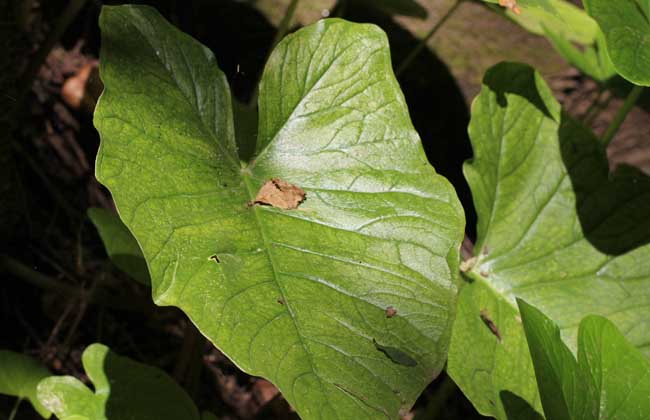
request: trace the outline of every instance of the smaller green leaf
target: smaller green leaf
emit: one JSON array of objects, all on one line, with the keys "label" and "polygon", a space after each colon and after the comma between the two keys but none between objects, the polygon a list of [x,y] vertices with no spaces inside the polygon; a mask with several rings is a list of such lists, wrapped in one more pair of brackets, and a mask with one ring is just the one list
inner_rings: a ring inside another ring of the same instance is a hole
[{"label": "smaller green leaf", "polygon": [[97,229],[109,257],[116,266],[140,283],[150,287],[150,278],[145,259],[139,246],[136,240],[129,230],[115,213],[106,209],[98,208],[88,208],[88,216]]},{"label": "smaller green leaf", "polygon": [[565,37],[549,28],[545,28],[545,35],[559,54],[563,56],[569,63],[585,74],[597,81],[603,83],[616,75],[616,71],[607,52],[604,37],[600,31],[594,44],[585,46],[583,50],[575,46]]},{"label": "smaller green leaf", "polygon": [[492,9],[505,14],[509,18],[530,32],[540,35],[545,35],[546,28],[570,42],[575,42],[585,45],[589,45],[595,42],[599,26],[583,10],[564,0],[522,0],[516,1],[519,13],[515,13],[498,5],[500,0],[483,0],[489,3],[493,3]]},{"label": "smaller green leaf", "polygon": [[417,2],[413,0],[354,0],[366,6],[375,8],[386,14],[393,15],[399,15],[419,18],[424,20],[428,14],[426,9]]},{"label": "smaller green leaf", "polygon": [[44,378],[51,374],[47,369],[32,358],[22,354],[6,350],[0,350],[0,394],[4,394],[20,398],[29,400],[36,411],[44,418],[50,418],[51,412],[39,402],[36,391],[38,383]]},{"label": "smaller green leaf", "polygon": [[42,380],[38,385],[38,400],[61,420],[76,420],[80,419],[99,420],[127,419],[134,420],[199,420],[199,413],[193,402],[183,389],[170,377],[160,369],[140,363],[114,353],[106,346],[99,344],[93,344],[86,349],[82,356],[83,366],[95,389],[94,393],[76,378],[69,376],[58,377],[54,376]]},{"label": "smaller green leaf", "polygon": [[622,335],[612,322],[601,316],[589,316],[580,321],[577,360],[562,340],[558,326],[540,311],[519,298],[518,302],[529,348],[532,358],[542,403],[546,417],[552,420],[570,420],[641,419],[646,418],[650,404],[650,361]]},{"label": "smaller green leaf", "polygon": [[390,358],[394,363],[406,366],[413,367],[418,365],[417,361],[403,351],[395,347],[383,346],[376,342],[373,338],[373,342],[376,348]]},{"label": "smaller green leaf", "polygon": [[646,86],[650,86],[650,6],[646,0],[584,0],[584,4],[587,11],[597,22],[604,33],[609,54],[616,69],[620,75],[635,84]]}]

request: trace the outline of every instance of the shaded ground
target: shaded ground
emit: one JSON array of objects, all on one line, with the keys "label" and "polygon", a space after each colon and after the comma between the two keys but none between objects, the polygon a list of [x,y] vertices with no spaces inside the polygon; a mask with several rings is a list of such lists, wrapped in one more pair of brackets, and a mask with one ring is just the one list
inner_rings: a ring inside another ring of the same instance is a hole
[{"label": "shaded ground", "polygon": [[[19,71],[28,65],[30,55],[47,34],[66,1],[33,2],[26,19],[0,25],[0,39],[10,61],[2,63],[0,137],[0,231],[5,239],[0,245],[0,255],[13,261],[0,282],[0,347],[32,354],[44,362],[54,373],[85,377],[80,365],[81,351],[91,342],[102,341],[117,352],[165,369],[181,383],[201,406],[230,419],[291,418],[295,416],[271,384],[242,373],[202,337],[178,310],[153,307],[148,291],[114,268],[107,260],[99,238],[85,216],[87,207],[112,207],[110,196],[93,178],[93,164],[99,139],[92,125],[91,105],[74,106],[74,100],[61,94],[65,82],[93,64],[98,55],[99,33],[96,25],[100,2],[89,2],[48,57],[23,103],[14,92]],[[467,132],[469,103],[478,92],[482,75],[488,67],[502,60],[523,61],[538,67],[571,115],[584,117],[598,95],[598,86],[575,72],[556,54],[545,40],[529,33],[473,2],[464,3],[407,71],[399,77],[415,125],[433,166],[453,182],[468,213],[469,236],[475,223],[469,191],[461,173],[461,163],[472,155]],[[226,1],[185,1],[163,0],[151,2],[175,23],[213,49],[236,97],[248,99],[266,56],[275,28],[284,12],[288,0]],[[341,14],[348,19],[378,23],[388,33],[395,63],[399,63],[451,4],[451,0],[422,0],[429,11],[428,19],[391,18],[354,7],[351,1]],[[646,110],[635,108],[610,148],[611,161],[634,163],[650,172],[650,119]],[[426,419],[441,410],[440,418],[479,418],[454,384],[443,375],[425,391],[415,408]],[[297,21],[306,25],[332,11],[334,0],[301,1]],[[599,98],[605,105],[591,123],[598,133],[604,131],[622,101],[616,96]],[[0,395],[0,414],[8,413],[12,401]],[[0,2],[1,16],[11,17],[15,12]],[[31,418],[26,409],[20,418]],[[96,74],[89,77],[96,84]]]}]

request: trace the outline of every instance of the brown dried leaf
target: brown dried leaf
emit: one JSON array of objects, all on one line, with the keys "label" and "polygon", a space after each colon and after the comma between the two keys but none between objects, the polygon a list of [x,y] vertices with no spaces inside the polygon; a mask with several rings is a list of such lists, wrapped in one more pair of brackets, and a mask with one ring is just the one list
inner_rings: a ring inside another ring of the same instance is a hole
[{"label": "brown dried leaf", "polygon": [[306,194],[304,190],[297,186],[289,183],[279,178],[273,178],[265,183],[260,189],[253,203],[253,204],[268,205],[285,210],[295,209],[304,201]]},{"label": "brown dried leaf", "polygon": [[521,9],[518,7],[517,0],[499,0],[499,5],[508,9],[509,9],[514,13],[518,15],[521,14]]}]

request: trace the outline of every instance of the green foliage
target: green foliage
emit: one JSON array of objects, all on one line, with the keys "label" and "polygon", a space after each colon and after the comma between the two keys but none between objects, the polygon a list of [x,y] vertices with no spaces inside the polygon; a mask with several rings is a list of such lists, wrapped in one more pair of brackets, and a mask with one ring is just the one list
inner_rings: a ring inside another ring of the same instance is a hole
[{"label": "green foliage", "polygon": [[[522,401],[537,410],[541,409],[531,361],[515,301],[517,295],[539,308],[558,324],[570,347],[575,350],[578,323],[588,314],[602,314],[624,332],[627,339],[647,352],[650,329],[647,307],[650,297],[650,203],[647,199],[650,188],[650,179],[630,169],[609,175],[607,159],[593,134],[565,115],[540,76],[531,68],[524,65],[505,63],[492,68],[485,76],[481,93],[474,103],[469,131],[475,158],[463,168],[471,188],[478,215],[478,234],[474,258],[467,266],[467,282],[461,290],[448,361],[449,373],[481,412],[506,419]],[[498,337],[486,324],[480,313],[486,313],[499,333]]]},{"label": "green foliage", "polygon": [[51,414],[49,410],[38,401],[36,389],[39,381],[50,374],[47,369],[32,358],[25,355],[6,350],[0,350],[0,394],[4,394],[17,397],[17,398],[29,400],[36,411],[44,418],[49,418]]},{"label": "green foliage", "polygon": [[600,30],[597,23],[582,9],[565,0],[537,0],[539,1],[521,2],[521,13],[517,14],[495,5],[491,7],[503,14],[530,32],[546,37],[560,55],[585,74],[602,83],[614,76],[616,72],[607,53],[603,34]]},{"label": "green foliage", "polygon": [[599,26],[581,9],[565,0],[519,0],[517,3],[520,10],[518,15],[509,10],[505,11],[507,16],[531,32],[540,35],[546,35],[548,31],[553,33],[569,42],[574,42],[585,45],[592,45],[596,40]]},{"label": "green foliage", "polygon": [[86,348],[82,356],[82,362],[86,373],[93,384],[94,392],[77,379],[70,376],[54,376],[43,379],[38,386],[38,400],[61,420],[110,420],[114,419],[157,420],[199,419],[199,413],[193,402],[182,388],[162,370],[132,360],[126,357],[119,356],[102,344],[93,344]]},{"label": "green foliage", "polygon": [[115,213],[106,209],[96,208],[88,208],[88,216],[97,229],[108,255],[115,265],[123,271],[142,284],[148,286],[150,285],[150,280],[146,264],[138,243],[125,225]]},{"label": "green foliage", "polygon": [[[386,37],[377,27],[333,19],[320,21],[285,38],[271,55],[261,80],[259,100],[259,127],[255,158],[243,163],[237,153],[230,90],[210,51],[174,28],[149,7],[104,7],[100,20],[102,31],[101,75],[106,86],[94,118],[102,139],[97,164],[97,178],[111,190],[123,221],[138,240],[150,268],[153,295],[157,304],[179,306],[208,338],[246,372],[271,379],[303,418],[361,418],[395,417],[401,409],[408,409],[445,362],[455,307],[458,249],[463,229],[463,213],[452,187],[429,166],[392,70]],[[307,200],[292,210],[254,204],[259,187],[276,177],[305,189]],[[394,355],[406,355],[416,363],[401,363]],[[387,307],[398,311],[389,317]]]},{"label": "green foliage", "polygon": [[650,86],[650,6],[647,0],[584,0],[585,7],[589,14],[597,21],[605,36],[609,54],[618,73],[633,83],[644,86]]},{"label": "green foliage", "polygon": [[522,300],[517,300],[534,366],[546,418],[553,420],[582,420],[641,419],[647,417],[650,407],[650,361],[622,335],[612,322],[600,316],[588,316],[580,322],[578,337],[578,356],[577,361],[562,340],[558,326],[541,312]]},{"label": "green foliage", "polygon": [[611,78],[616,75],[616,71],[607,52],[604,35],[599,31],[595,42],[591,45],[583,46],[581,49],[575,46],[562,35],[554,32],[550,29],[546,28],[545,34],[547,38],[558,52],[571,64],[580,70],[581,72],[602,83],[607,81]]}]

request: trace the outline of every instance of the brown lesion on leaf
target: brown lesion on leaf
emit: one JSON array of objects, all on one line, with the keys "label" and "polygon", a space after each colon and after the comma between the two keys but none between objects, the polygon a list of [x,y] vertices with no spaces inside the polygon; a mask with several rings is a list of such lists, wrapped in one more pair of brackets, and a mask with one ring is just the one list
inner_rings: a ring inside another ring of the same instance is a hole
[{"label": "brown lesion on leaf", "polygon": [[306,199],[306,192],[301,188],[285,181],[279,178],[273,178],[264,183],[258,192],[255,198],[249,205],[266,205],[285,210],[290,210],[298,208],[301,203]]},{"label": "brown lesion on leaf", "polygon": [[500,332],[497,327],[496,325],[490,317],[488,312],[485,308],[480,310],[480,317],[483,322],[497,338],[500,343],[502,339]]},{"label": "brown lesion on leaf", "polygon": [[521,15],[521,10],[518,5],[516,0],[499,0],[499,5],[506,8],[510,10],[517,15]]},{"label": "brown lesion on leaf", "polygon": [[392,306],[388,306],[385,311],[386,316],[387,318],[391,318],[393,317],[397,314],[397,310],[393,307]]},{"label": "brown lesion on leaf", "polygon": [[282,297],[278,297],[276,301],[278,304],[283,305],[285,304],[284,299]]}]

